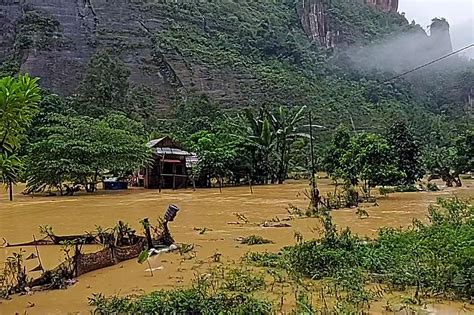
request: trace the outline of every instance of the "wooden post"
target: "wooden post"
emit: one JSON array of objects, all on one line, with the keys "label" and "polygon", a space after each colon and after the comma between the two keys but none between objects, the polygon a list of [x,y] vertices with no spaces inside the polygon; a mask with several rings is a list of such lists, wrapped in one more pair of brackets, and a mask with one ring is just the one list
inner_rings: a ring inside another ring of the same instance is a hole
[{"label": "wooden post", "polygon": [[160,174],[159,181],[159,192],[161,193],[162,188],[163,184],[163,177],[164,161],[165,155],[164,155],[160,158],[159,169]]},{"label": "wooden post", "polygon": [[250,175],[248,175],[248,181],[251,194],[253,194],[253,191],[251,179]]},{"label": "wooden post", "polygon": [[153,244],[150,229],[150,225],[149,220],[148,218],[144,218],[143,221],[143,225],[145,232],[146,237],[148,246],[148,250],[149,249],[153,248]]},{"label": "wooden post", "polygon": [[9,181],[9,200],[12,201],[13,201],[13,186],[12,181]]},{"label": "wooden post", "polygon": [[172,165],[173,177],[173,190],[177,189],[176,188],[176,164],[174,164]]},{"label": "wooden post", "polygon": [[311,109],[309,112],[309,118],[310,138],[310,142],[311,170],[311,187],[312,185],[311,197],[313,205],[316,209],[318,209],[319,197],[319,192],[317,189],[315,174],[314,150],[313,140],[312,119]]},{"label": "wooden post", "polygon": [[221,194],[222,192],[222,178],[220,175],[218,178],[219,184],[219,188]]}]

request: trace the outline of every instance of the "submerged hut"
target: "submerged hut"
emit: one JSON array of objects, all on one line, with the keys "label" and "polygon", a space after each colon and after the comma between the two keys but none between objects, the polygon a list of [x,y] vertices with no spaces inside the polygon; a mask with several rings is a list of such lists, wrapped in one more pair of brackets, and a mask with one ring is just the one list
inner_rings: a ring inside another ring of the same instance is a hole
[{"label": "submerged hut", "polygon": [[180,147],[169,137],[163,137],[163,138],[152,140],[146,145],[154,151],[154,159],[152,164],[144,170],[143,178],[144,182],[144,187],[148,189],[169,189],[186,188],[188,183],[187,159],[193,155]]}]

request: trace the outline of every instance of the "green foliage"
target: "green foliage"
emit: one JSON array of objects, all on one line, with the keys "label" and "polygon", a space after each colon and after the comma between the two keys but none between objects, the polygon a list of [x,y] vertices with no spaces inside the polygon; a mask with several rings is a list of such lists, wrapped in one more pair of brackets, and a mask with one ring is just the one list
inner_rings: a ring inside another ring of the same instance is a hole
[{"label": "green foliage", "polygon": [[329,174],[336,182],[341,179],[346,185],[355,185],[362,181],[363,188],[366,198],[371,198],[370,190],[377,185],[383,185],[392,183],[400,177],[400,174],[394,165],[392,149],[387,141],[381,136],[374,134],[366,133],[350,135],[347,129],[338,129],[334,136],[332,144],[327,150],[323,161],[326,170]]},{"label": "green foliage", "polygon": [[432,176],[439,176],[444,181],[448,187],[452,187],[454,185],[458,187],[462,186],[460,174],[471,172],[474,168],[474,131],[470,130],[467,130],[455,139],[454,144],[448,145],[444,147],[436,146],[432,146],[426,149],[425,156],[425,160],[426,168]]},{"label": "green foliage", "polygon": [[206,131],[201,131],[191,136],[191,149],[200,157],[195,171],[199,177],[203,177],[207,179],[209,187],[211,178],[220,178],[229,174],[230,165],[233,164],[234,160],[237,156],[237,150],[239,143],[227,135],[221,133],[217,134]]},{"label": "green foliage", "polygon": [[19,149],[21,142],[23,141],[28,128],[31,124],[34,117],[38,112],[38,107],[37,105],[40,100],[40,91],[37,83],[39,78],[31,78],[27,75],[22,75],[17,78],[7,77],[0,79],[0,150],[3,152],[7,151],[12,152]]},{"label": "green foliage", "polygon": [[34,118],[38,111],[37,105],[40,100],[40,91],[37,82],[38,78],[31,78],[27,75],[22,75],[16,78],[8,77],[0,78],[0,181],[6,185],[16,183],[20,175],[23,165],[23,161],[17,154],[23,141],[25,140],[28,129],[31,125]]},{"label": "green foliage", "polygon": [[41,50],[50,48],[55,45],[59,44],[61,36],[59,27],[60,23],[54,19],[35,11],[27,11],[17,22],[17,26],[14,50],[20,51],[27,49],[34,49]]},{"label": "green foliage", "polygon": [[134,128],[138,123],[129,120],[122,116],[113,115],[101,120],[85,117],[69,117],[55,114],[48,118],[49,125],[40,128],[41,139],[31,145],[28,157],[28,185],[34,187],[45,185],[61,189],[63,183],[86,184],[95,184],[106,171],[120,177],[143,166],[149,161],[150,153],[148,148],[144,145],[145,140],[139,133],[141,128]]},{"label": "green foliage", "polygon": [[129,84],[128,80],[130,75],[130,70],[124,64],[124,63],[106,51],[98,51],[90,60],[87,70],[79,88],[79,96],[75,101],[74,108],[80,114],[87,115],[93,117],[101,117],[113,111],[125,111],[126,105],[127,93],[129,88]]},{"label": "green foliage", "polygon": [[240,242],[241,244],[252,245],[256,245],[274,243],[270,240],[269,240],[257,235],[252,235],[242,239]]},{"label": "green foliage", "polygon": [[3,151],[0,155],[0,181],[6,185],[10,183],[16,184],[21,171],[23,168],[23,164],[19,157],[15,155],[9,154]]},{"label": "green foliage", "polygon": [[224,281],[222,285],[222,288],[227,291],[235,292],[239,293],[249,293],[263,289],[265,285],[264,277],[260,275],[252,273],[249,269],[231,269],[225,273]]},{"label": "green foliage", "polygon": [[410,128],[402,121],[398,121],[389,128],[387,136],[387,139],[392,148],[393,156],[395,159],[394,163],[395,163],[397,170],[401,175],[400,184],[407,185],[413,185],[418,180],[422,178],[424,174],[420,145],[414,136]]},{"label": "green foliage", "polygon": [[198,278],[190,289],[175,289],[168,291],[158,291],[142,296],[119,297],[115,296],[107,298],[100,294],[94,295],[88,300],[93,309],[94,314],[210,314],[272,314],[272,306],[269,302],[252,297],[246,294],[263,288],[264,281],[262,276],[254,275],[248,269],[233,269],[228,271],[224,270],[218,270],[209,275]]},{"label": "green foliage", "polygon": [[[474,208],[472,203],[455,198],[439,199],[437,205],[429,208],[429,224],[415,222],[413,226],[407,229],[395,228],[382,228],[374,240],[362,239],[354,235],[347,229],[339,233],[329,217],[322,218],[325,232],[322,239],[309,241],[284,249],[278,254],[253,254],[247,256],[247,260],[261,266],[279,267],[294,271],[313,279],[329,278],[357,294],[359,302],[367,301],[368,297],[363,290],[356,288],[368,280],[385,283],[393,288],[404,290],[411,287],[415,288],[415,297],[440,295],[458,298],[468,298],[472,296],[472,270],[474,253],[472,246],[472,240],[474,236]],[[345,279],[352,279],[351,285],[344,285]]]}]

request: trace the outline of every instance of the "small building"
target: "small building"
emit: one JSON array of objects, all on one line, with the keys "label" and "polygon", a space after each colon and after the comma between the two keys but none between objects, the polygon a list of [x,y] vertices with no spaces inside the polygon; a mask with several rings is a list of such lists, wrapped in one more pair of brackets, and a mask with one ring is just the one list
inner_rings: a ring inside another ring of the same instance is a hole
[{"label": "small building", "polygon": [[192,154],[183,150],[169,137],[163,137],[163,138],[152,140],[146,145],[154,151],[154,158],[153,162],[144,172],[143,177],[144,187],[148,189],[169,189],[186,188],[188,183],[187,164],[187,160]]}]

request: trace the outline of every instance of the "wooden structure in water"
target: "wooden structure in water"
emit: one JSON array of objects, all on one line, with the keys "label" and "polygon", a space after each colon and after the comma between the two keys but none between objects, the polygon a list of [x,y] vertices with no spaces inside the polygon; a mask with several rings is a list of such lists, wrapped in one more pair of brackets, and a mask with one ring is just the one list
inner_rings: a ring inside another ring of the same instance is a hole
[{"label": "wooden structure in water", "polygon": [[193,155],[180,147],[169,137],[163,137],[163,138],[152,140],[147,145],[154,151],[154,158],[153,162],[149,167],[145,169],[143,175],[144,187],[148,189],[169,189],[186,188],[188,183],[188,178],[186,160]]}]

